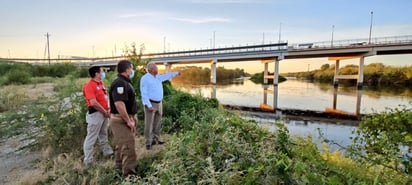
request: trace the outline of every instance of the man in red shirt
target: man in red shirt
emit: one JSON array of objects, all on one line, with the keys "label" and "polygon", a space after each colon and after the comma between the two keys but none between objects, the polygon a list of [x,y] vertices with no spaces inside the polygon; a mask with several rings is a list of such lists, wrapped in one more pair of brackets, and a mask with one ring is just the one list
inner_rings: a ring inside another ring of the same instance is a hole
[{"label": "man in red shirt", "polygon": [[87,129],[87,135],[85,139],[83,147],[84,153],[84,164],[87,165],[93,163],[94,145],[97,139],[101,150],[102,150],[104,156],[107,157],[113,155],[113,151],[111,147],[108,142],[108,119],[110,116],[107,93],[102,81],[105,77],[105,74],[99,66],[94,66],[89,69],[89,74],[91,78],[84,86],[83,91],[86,101],[88,107],[88,111],[86,115]]}]

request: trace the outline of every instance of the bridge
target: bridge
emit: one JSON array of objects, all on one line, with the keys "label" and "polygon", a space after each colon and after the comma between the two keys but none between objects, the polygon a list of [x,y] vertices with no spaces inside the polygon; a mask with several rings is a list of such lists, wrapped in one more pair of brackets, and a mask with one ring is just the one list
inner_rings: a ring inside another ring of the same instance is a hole
[{"label": "bridge", "polygon": [[[261,60],[264,65],[264,82],[266,85],[269,79],[274,79],[273,85],[278,85],[279,69],[279,61],[286,59],[313,58],[326,57],[330,60],[335,61],[335,65],[334,86],[338,86],[339,79],[356,79],[358,87],[361,88],[363,83],[363,76],[364,58],[369,56],[380,55],[405,54],[412,54],[412,35],[405,36],[383,37],[373,38],[369,43],[369,39],[361,39],[345,40],[330,42],[321,42],[294,44],[289,44],[285,42],[281,43],[265,44],[234,47],[229,47],[213,49],[205,49],[171,52],[143,54],[142,59],[149,59],[153,62],[166,66],[166,71],[170,70],[172,64],[211,63],[211,83],[216,84],[216,64],[222,62],[236,62],[256,60]],[[359,58],[359,67],[357,75],[340,75],[339,72],[340,61],[355,58]],[[97,60],[91,63],[84,63],[90,65],[112,66],[116,65],[119,58],[114,59],[106,60]],[[275,62],[274,75],[268,75],[268,63]]]},{"label": "bridge", "polygon": [[[216,64],[222,62],[238,62],[256,60],[260,60],[264,65],[264,83],[267,84],[269,79],[273,79],[273,85],[278,85],[279,69],[279,62],[285,59],[311,58],[326,57],[330,60],[335,61],[335,66],[334,85],[338,86],[339,79],[356,79],[358,87],[361,88],[363,83],[363,76],[364,58],[369,56],[380,55],[403,54],[412,54],[412,35],[405,36],[385,37],[379,37],[370,39],[358,39],[308,43],[290,44],[283,42],[277,43],[218,48],[156,53],[152,53],[142,54],[142,59],[148,60],[161,65],[165,65],[166,71],[170,71],[172,64],[211,63],[211,83],[216,84]],[[53,61],[73,61],[82,66],[88,66],[92,65],[103,66],[116,66],[119,59],[126,59],[126,56],[116,56],[118,57],[84,58],[50,59]],[[339,75],[339,68],[340,60],[359,58],[359,69],[357,75]],[[25,61],[45,61],[45,59],[10,58],[0,58],[0,60]],[[268,64],[274,62],[274,75],[268,75]]]},{"label": "bridge", "polygon": [[[412,35],[405,35],[407,36],[383,37],[368,39],[360,39],[320,42],[315,42],[292,44],[285,42],[266,44],[250,45],[234,47],[217,48],[155,53],[142,54],[142,59],[151,61],[160,65],[165,65],[166,71],[170,71],[172,64],[210,63],[211,67],[211,84],[216,84],[216,67],[217,63],[226,62],[245,62],[253,60],[260,60],[264,65],[264,100],[260,107],[261,109],[272,110],[277,110],[279,67],[279,62],[286,59],[293,59],[312,58],[327,57],[330,61],[335,61],[334,86],[338,87],[339,79],[357,79],[358,94],[355,113],[343,113],[343,114],[359,116],[360,110],[360,95],[362,91],[364,62],[365,57],[380,55],[405,54],[412,54]],[[73,61],[81,66],[88,66],[93,65],[105,67],[112,67],[116,66],[119,60],[128,58],[125,56],[119,56],[115,57],[89,58],[75,57],[77,58],[51,59],[53,61]],[[339,75],[339,69],[340,61],[355,58],[359,59],[358,75]],[[39,61],[47,65],[46,59],[10,58],[0,58],[0,60],[13,61]],[[333,99],[333,107],[324,111],[340,114],[343,112],[336,109],[337,92],[338,88],[335,88]],[[274,63],[274,75],[268,75],[268,63]],[[267,104],[267,94],[273,94],[273,108]],[[268,79],[273,79],[273,84],[274,90],[268,90]],[[216,97],[215,87],[212,93],[212,97]]]}]

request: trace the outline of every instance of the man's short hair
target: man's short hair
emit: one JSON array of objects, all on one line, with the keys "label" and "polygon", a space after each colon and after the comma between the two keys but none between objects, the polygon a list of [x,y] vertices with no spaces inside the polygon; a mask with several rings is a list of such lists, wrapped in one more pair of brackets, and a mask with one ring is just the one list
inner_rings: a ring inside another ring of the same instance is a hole
[{"label": "man's short hair", "polygon": [[128,69],[132,67],[132,63],[130,61],[126,60],[122,60],[120,61],[119,61],[117,66],[117,70],[119,74],[124,72]]},{"label": "man's short hair", "polygon": [[89,74],[91,78],[94,78],[96,73],[100,73],[101,71],[100,66],[93,66],[89,68]]},{"label": "man's short hair", "polygon": [[153,62],[151,62],[147,64],[146,68],[146,72],[149,72],[157,65]]}]

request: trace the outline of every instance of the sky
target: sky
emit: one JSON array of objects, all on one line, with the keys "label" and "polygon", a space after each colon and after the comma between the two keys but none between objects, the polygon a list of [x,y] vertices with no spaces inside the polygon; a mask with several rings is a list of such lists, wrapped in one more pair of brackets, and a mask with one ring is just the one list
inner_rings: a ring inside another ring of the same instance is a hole
[{"label": "sky", "polygon": [[[372,27],[371,37],[386,37],[408,35],[412,35],[412,1],[408,0],[328,0],[175,0],[86,0],[0,0],[0,58],[45,58],[46,33],[50,34],[50,50],[52,58],[76,56],[91,57],[101,57],[117,55],[121,55],[124,49],[134,43],[138,46],[144,45],[145,53],[244,45],[278,42],[279,38],[289,44],[321,41],[330,42],[333,34],[334,41],[341,40],[369,38],[371,21]],[[280,63],[280,72],[300,71],[317,68],[323,64],[332,62],[325,59],[302,59],[300,60],[285,60]],[[399,56],[371,57],[366,58],[365,63],[381,62],[393,65],[412,65],[412,55],[403,55]],[[223,63],[219,65],[231,68],[235,67],[244,68],[252,72],[262,71],[264,66],[256,65],[251,66],[247,63]],[[348,61],[354,63],[358,61]]]}]

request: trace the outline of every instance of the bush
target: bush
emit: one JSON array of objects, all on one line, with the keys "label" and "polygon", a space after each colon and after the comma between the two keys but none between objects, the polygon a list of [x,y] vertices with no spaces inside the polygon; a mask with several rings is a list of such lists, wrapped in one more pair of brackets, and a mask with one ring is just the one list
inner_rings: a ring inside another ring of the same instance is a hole
[{"label": "bush", "polygon": [[31,82],[31,75],[28,71],[16,69],[14,69],[7,73],[6,78],[6,79],[3,85],[18,84],[27,84]]},{"label": "bush", "polygon": [[287,128],[280,124],[278,129],[274,134],[260,128],[257,124],[243,120],[239,116],[210,108],[204,116],[213,118],[208,121],[193,121],[192,130],[179,134],[171,140],[164,150],[166,151],[163,159],[153,163],[151,174],[130,180],[137,184],[270,184],[380,184],[405,184],[409,176],[386,169],[382,169],[379,165],[369,164],[359,164],[337,152],[331,153],[326,149],[323,155],[310,138],[290,138]]},{"label": "bush", "polygon": [[211,108],[216,109],[219,105],[217,99],[213,98],[208,99],[197,96],[193,96],[187,93],[175,90],[173,91],[170,90],[171,87],[169,85],[165,85],[170,94],[165,97],[163,104],[163,116],[162,131],[166,133],[173,133],[184,132],[192,129],[193,125],[197,122],[202,120],[206,121],[210,121],[210,117],[204,116],[209,114],[207,112]]},{"label": "bush", "polygon": [[385,166],[387,168],[393,169],[400,172],[404,172],[408,174],[412,174],[412,158],[411,154],[412,146],[412,109],[405,106],[393,109],[387,109],[387,111],[382,113],[377,113],[364,117],[356,132],[357,136],[353,140],[353,144],[349,151],[350,151],[352,155],[362,163],[372,163]]}]

